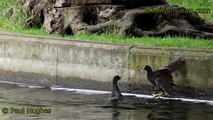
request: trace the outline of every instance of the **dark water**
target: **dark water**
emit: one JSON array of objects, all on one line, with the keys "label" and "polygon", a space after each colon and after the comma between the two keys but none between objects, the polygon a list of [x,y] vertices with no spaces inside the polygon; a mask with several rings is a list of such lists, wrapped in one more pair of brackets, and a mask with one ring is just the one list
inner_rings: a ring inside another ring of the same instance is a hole
[{"label": "dark water", "polygon": [[107,94],[89,94],[81,94],[72,92],[60,91],[52,91],[49,89],[44,89],[26,88],[20,87],[13,85],[4,84],[0,84],[0,120],[29,120],[33,119],[38,120],[147,120],[209,120],[213,120],[213,106],[206,104],[201,104],[189,103],[178,101],[165,100],[153,99],[145,99],[133,97],[129,97],[125,96],[124,101],[117,106],[117,108],[113,107],[109,101],[107,100],[109,95]]}]

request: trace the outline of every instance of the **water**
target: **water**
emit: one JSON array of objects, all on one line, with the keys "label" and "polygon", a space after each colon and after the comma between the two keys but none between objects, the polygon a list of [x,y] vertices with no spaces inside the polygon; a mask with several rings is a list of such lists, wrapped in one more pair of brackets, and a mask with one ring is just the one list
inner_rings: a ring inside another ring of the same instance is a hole
[{"label": "water", "polygon": [[[196,103],[171,100],[154,99],[140,98],[132,96],[124,96],[124,101],[117,106],[113,106],[108,100],[109,95],[108,92],[96,92],[92,91],[88,92],[83,91],[77,92],[71,89],[70,90],[58,89],[52,89],[43,88],[39,86],[31,86],[30,88],[25,85],[20,84],[19,86],[10,84],[4,84],[0,83],[0,120],[65,120],[147,120],[186,120],[213,120],[213,106],[205,103]],[[39,113],[38,109],[47,110],[43,113]],[[7,108],[7,115],[1,112]]]}]

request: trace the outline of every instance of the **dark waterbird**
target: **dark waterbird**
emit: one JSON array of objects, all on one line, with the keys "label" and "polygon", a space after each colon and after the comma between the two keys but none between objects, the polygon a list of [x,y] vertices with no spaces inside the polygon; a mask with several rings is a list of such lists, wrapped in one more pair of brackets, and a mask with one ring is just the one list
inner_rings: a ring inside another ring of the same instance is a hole
[{"label": "dark waterbird", "polygon": [[[112,106],[103,106],[103,108],[115,108],[130,110],[136,110],[136,108],[127,106],[118,106],[118,105],[122,100],[123,102],[123,95],[121,93],[119,88],[117,84],[118,82],[121,78],[121,77],[117,75],[115,76],[114,77],[112,81],[112,88],[110,98],[109,100],[112,104]],[[113,112],[115,116],[119,113],[117,112],[116,112],[116,109],[113,110],[115,110],[114,112]]]},{"label": "dark waterbird", "polygon": [[173,86],[177,86],[176,87],[178,86],[173,83],[172,73],[171,75],[171,73],[176,70],[179,68],[177,67],[179,67],[185,63],[183,58],[179,57],[178,58],[172,61],[168,64],[164,66],[162,66],[159,70],[153,71],[151,67],[148,65],[147,65],[140,71],[147,71],[147,78],[150,83],[155,86],[160,90],[162,91],[162,92],[158,94],[154,94],[155,98],[156,97],[163,95],[165,92],[165,95],[169,95],[169,96],[173,94]]},{"label": "dark waterbird", "polygon": [[109,100],[112,101],[113,104],[117,104],[119,102],[117,101],[122,101],[123,100],[123,96],[120,91],[118,86],[117,83],[121,78],[121,77],[117,75],[115,76],[114,77],[112,81],[112,86],[111,95]]},{"label": "dark waterbird", "polygon": [[[172,95],[172,87],[174,86],[178,86],[174,84],[173,81],[171,73],[170,74],[169,70],[165,69],[154,71],[152,69],[149,65],[147,65],[141,70],[144,71],[144,70],[147,71],[147,78],[150,83],[152,83],[152,85],[156,86],[158,89],[166,93],[166,95]],[[162,93],[158,94],[160,95],[162,95]],[[157,97],[159,95],[157,94],[156,94]]]},{"label": "dark waterbird", "polygon": [[111,95],[111,99],[123,100],[123,96],[120,91],[118,86],[117,83],[121,78],[121,77],[117,75],[115,76],[114,77],[112,81],[112,86]]}]

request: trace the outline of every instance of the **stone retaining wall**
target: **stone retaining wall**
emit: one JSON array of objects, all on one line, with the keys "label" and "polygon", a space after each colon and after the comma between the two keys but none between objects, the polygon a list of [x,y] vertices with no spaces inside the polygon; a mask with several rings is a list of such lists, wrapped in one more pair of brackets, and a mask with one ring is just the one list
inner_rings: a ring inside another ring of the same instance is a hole
[{"label": "stone retaining wall", "polygon": [[91,42],[54,38],[41,37],[25,35],[21,35],[1,32],[0,35],[0,80],[7,81],[21,82],[33,84],[39,84],[47,86],[58,85],[80,88],[103,89],[109,88],[112,77],[117,74],[122,77],[122,83],[126,84],[127,89],[129,89],[129,85],[137,85],[135,84],[149,85],[146,79],[146,74],[139,71],[146,64],[152,65],[153,69],[157,69],[162,65],[167,63],[178,56],[183,56],[186,60],[186,65],[184,66],[178,71],[173,74],[175,83],[176,83],[180,86],[188,86],[203,89],[213,89],[213,50],[206,50],[188,49],[147,47],[135,45],[129,45],[105,43]]}]

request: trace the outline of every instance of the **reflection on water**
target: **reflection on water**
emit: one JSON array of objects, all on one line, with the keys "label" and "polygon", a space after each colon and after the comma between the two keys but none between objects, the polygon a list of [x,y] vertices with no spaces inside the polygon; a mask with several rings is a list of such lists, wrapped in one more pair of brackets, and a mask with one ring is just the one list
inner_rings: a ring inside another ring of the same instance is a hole
[{"label": "reflection on water", "polygon": [[[144,120],[172,120],[170,119],[179,120],[213,120],[213,106],[205,104],[197,104],[189,103],[178,101],[165,100],[153,99],[146,99],[133,97],[129,97],[125,96],[124,101],[117,106],[112,106],[110,102],[108,102],[108,94],[81,94],[72,92],[60,91],[52,91],[49,89],[42,89],[17,87],[16,85],[0,84],[0,120],[28,120],[33,119],[40,120]],[[5,108],[9,110],[7,114],[3,114],[2,110],[5,110]],[[27,114],[27,109],[31,109],[35,110]],[[51,110],[48,114],[40,110]],[[16,110],[16,112],[11,113],[11,109]],[[20,111],[17,110],[22,110],[22,114]]]}]

